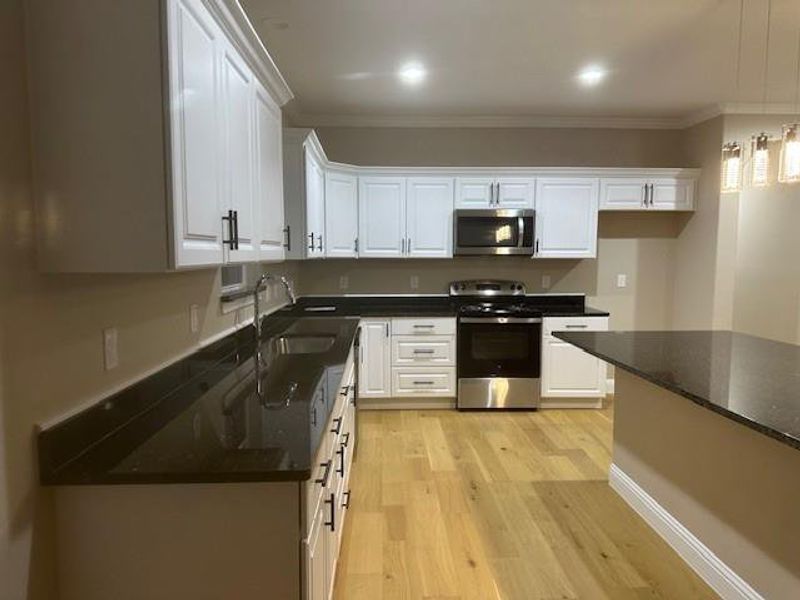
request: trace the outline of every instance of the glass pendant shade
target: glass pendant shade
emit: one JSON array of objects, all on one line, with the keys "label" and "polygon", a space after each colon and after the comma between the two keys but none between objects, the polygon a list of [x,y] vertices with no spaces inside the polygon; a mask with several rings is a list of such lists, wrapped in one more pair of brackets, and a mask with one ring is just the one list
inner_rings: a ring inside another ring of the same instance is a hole
[{"label": "glass pendant shade", "polygon": [[742,172],[741,147],[738,142],[724,144],[722,149],[721,172],[721,193],[739,192],[741,186],[741,176]]},{"label": "glass pendant shade", "polygon": [[753,186],[762,187],[768,185],[769,171],[769,139],[766,133],[762,133],[753,138],[752,147],[752,177],[751,182]]},{"label": "glass pendant shade", "polygon": [[783,126],[779,181],[786,183],[791,183],[800,182],[800,124],[796,123]]}]

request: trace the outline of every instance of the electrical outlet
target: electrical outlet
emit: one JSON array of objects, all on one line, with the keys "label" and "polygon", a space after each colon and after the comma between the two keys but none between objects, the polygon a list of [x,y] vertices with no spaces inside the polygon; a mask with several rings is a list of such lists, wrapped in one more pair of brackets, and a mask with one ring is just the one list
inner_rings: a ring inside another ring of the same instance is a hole
[{"label": "electrical outlet", "polygon": [[103,341],[104,367],[107,371],[115,368],[119,365],[118,346],[118,336],[116,328],[103,329]]},{"label": "electrical outlet", "polygon": [[549,275],[543,275],[541,281],[541,285],[543,289],[549,289],[551,286],[551,276]]},{"label": "electrical outlet", "polygon": [[413,290],[417,290],[419,287],[419,279],[417,275],[412,275],[410,278],[410,288]]},{"label": "electrical outlet", "polygon": [[349,286],[349,280],[348,276],[344,275],[339,277],[339,289],[342,290],[347,290]]},{"label": "electrical outlet", "polygon": [[199,330],[199,306],[196,304],[192,304],[190,307],[190,329],[192,333],[197,333]]},{"label": "electrical outlet", "polygon": [[620,288],[626,288],[627,286],[627,275],[625,274],[618,274],[617,277],[617,287]]}]

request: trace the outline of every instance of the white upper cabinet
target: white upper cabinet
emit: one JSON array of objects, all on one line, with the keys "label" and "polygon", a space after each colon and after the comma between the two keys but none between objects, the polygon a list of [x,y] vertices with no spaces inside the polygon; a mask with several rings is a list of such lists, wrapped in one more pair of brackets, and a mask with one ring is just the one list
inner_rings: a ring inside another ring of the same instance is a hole
[{"label": "white upper cabinet", "polygon": [[326,256],[330,258],[339,258],[358,257],[358,178],[350,174],[333,171],[328,171],[325,176],[325,238]]},{"label": "white upper cabinet", "polygon": [[223,230],[220,212],[224,205],[222,198],[224,173],[223,168],[224,147],[218,143],[221,126],[221,80],[219,54],[223,41],[222,32],[200,0],[176,0],[169,3],[169,82],[171,102],[172,152],[173,176],[172,184],[175,262],[182,266],[217,264],[223,261]]},{"label": "white upper cabinet", "polygon": [[530,209],[534,207],[535,179],[529,178],[502,177],[496,181],[496,208],[521,209]]},{"label": "white upper cabinet", "polygon": [[267,261],[279,261],[284,259],[285,238],[284,233],[284,211],[282,157],[282,122],[280,110],[265,89],[257,82],[255,94],[255,193],[255,203],[260,225],[259,259]]},{"label": "white upper cabinet", "polygon": [[223,46],[222,57],[223,119],[225,158],[223,162],[225,175],[224,179],[225,191],[223,195],[223,205],[233,212],[234,220],[232,224],[230,237],[236,243],[227,245],[228,253],[226,262],[252,262],[256,260],[258,251],[254,200],[255,168],[254,147],[254,103],[255,95],[254,78],[246,64],[233,47],[226,42]]},{"label": "white upper cabinet", "polygon": [[407,179],[406,225],[406,254],[410,257],[422,257],[443,258],[452,257],[454,182],[452,178],[419,177]]},{"label": "white upper cabinet", "polygon": [[599,182],[594,178],[574,178],[537,178],[536,201],[536,236],[534,258],[592,258],[596,256]]},{"label": "white upper cabinet", "polygon": [[306,152],[305,159],[306,203],[306,235],[305,242],[307,249],[307,258],[323,258],[325,254],[324,240],[325,218],[325,174],[319,160],[313,152]]},{"label": "white upper cabinet", "polygon": [[359,257],[402,257],[405,253],[405,217],[406,179],[402,177],[386,176],[359,177]]},{"label": "white upper cabinet", "polygon": [[455,207],[461,209],[476,209],[489,208],[494,205],[495,181],[494,177],[460,177],[456,179],[456,192]]},{"label": "white upper cabinet", "polygon": [[601,179],[600,210],[622,210],[631,211],[648,210],[671,211],[694,211],[694,192],[697,180],[693,177],[642,176],[640,177],[609,177]]},{"label": "white upper cabinet", "polygon": [[528,209],[534,207],[535,179],[523,177],[502,177],[489,176],[485,177],[458,177],[456,181],[456,192],[455,207],[461,209],[500,209],[504,208],[513,209]]}]

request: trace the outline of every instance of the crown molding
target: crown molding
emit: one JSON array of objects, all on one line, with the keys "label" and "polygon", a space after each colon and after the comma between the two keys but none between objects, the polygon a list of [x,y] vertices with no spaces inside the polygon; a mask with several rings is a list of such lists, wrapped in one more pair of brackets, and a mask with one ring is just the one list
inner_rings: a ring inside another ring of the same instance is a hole
[{"label": "crown molding", "polygon": [[598,128],[621,129],[682,129],[683,118],[648,118],[602,117],[542,116],[532,115],[506,116],[423,116],[361,115],[311,114],[299,112],[292,116],[296,126],[309,127],[380,127],[403,128]]}]

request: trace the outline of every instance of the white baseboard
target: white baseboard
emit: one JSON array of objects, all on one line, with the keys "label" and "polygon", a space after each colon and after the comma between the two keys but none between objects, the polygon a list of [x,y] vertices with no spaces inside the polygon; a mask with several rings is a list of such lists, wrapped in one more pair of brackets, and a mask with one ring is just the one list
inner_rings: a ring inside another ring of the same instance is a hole
[{"label": "white baseboard", "polygon": [[609,484],[682,558],[719,596],[726,600],[763,600],[765,599],[737,574],[632,479],[616,465],[612,463],[609,474]]},{"label": "white baseboard", "polygon": [[612,378],[608,378],[606,381],[606,394],[609,395],[613,395],[615,390],[615,380]]}]

